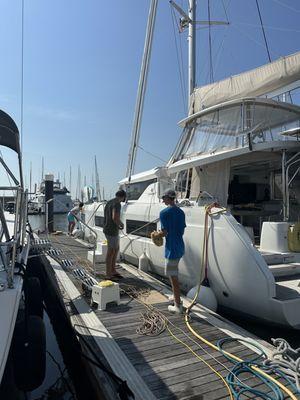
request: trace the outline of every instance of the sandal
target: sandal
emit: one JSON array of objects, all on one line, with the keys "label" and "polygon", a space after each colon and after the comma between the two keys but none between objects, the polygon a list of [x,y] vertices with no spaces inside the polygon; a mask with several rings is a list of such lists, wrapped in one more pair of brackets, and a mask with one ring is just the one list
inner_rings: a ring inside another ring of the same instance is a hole
[{"label": "sandal", "polygon": [[119,273],[117,272],[113,274],[112,277],[113,278],[123,279],[122,278],[124,277]]}]

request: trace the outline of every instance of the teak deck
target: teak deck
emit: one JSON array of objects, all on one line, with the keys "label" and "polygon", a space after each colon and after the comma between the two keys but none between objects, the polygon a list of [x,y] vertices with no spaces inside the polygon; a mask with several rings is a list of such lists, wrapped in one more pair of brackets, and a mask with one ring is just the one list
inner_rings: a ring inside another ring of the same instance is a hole
[{"label": "teak deck", "polygon": [[[139,334],[135,331],[141,324],[140,315],[148,310],[143,302],[149,303],[169,318],[169,330],[220,373],[224,378],[233,365],[221,354],[195,338],[186,327],[183,316],[171,315],[167,312],[168,299],[165,293],[170,293],[168,288],[154,278],[149,278],[130,265],[121,264],[119,270],[124,278],[119,280],[120,288],[126,291],[132,286],[139,290],[143,289],[148,290],[148,296],[141,297],[142,302],[136,300],[126,293],[121,294],[121,305],[111,303],[104,312],[90,307],[90,298],[83,293],[81,282],[73,276],[72,269],[87,267],[87,272],[91,273],[90,266],[87,260],[88,247],[76,240],[65,235],[50,237],[53,247],[62,250],[62,254],[55,255],[51,262],[56,273],[73,324],[89,341],[103,362],[117,375],[126,381],[138,400],[152,399],[211,400],[230,399],[229,394],[221,379],[202,361],[197,358],[186,346],[175,339],[167,329],[157,336],[147,336]],[[239,335],[248,339],[251,335],[212,313],[204,311],[197,316],[193,313],[192,326],[202,336],[215,344],[219,339],[229,336],[224,332],[229,332],[233,336]],[[104,392],[107,399],[117,399],[116,386],[107,375],[95,366],[95,374]],[[239,342],[235,341],[226,346],[226,349],[243,359],[247,359],[254,355],[254,351]],[[254,386],[261,385],[252,375],[246,382]],[[64,258],[72,261],[73,266],[65,267],[62,262]],[[100,274],[96,277],[99,281],[104,275]],[[99,268],[104,271],[104,264]]]}]

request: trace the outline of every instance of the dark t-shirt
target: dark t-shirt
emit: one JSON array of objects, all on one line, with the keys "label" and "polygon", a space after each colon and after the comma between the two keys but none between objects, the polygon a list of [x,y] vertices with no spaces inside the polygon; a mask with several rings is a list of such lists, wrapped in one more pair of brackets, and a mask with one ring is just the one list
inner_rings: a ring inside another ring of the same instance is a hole
[{"label": "dark t-shirt", "polygon": [[112,213],[114,209],[116,213],[120,213],[121,207],[120,202],[115,198],[107,202],[107,203],[104,210],[104,221],[103,230],[104,234],[111,236],[118,236],[119,234],[119,228],[112,218]]}]

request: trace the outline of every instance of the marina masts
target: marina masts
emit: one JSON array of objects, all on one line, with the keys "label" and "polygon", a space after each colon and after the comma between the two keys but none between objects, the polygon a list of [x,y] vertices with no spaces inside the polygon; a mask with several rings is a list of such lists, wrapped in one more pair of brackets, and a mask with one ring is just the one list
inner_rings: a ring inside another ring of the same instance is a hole
[{"label": "marina masts", "polygon": [[101,198],[100,183],[98,169],[97,164],[97,160],[95,155],[95,178],[96,192],[96,196],[98,201],[101,201]]}]

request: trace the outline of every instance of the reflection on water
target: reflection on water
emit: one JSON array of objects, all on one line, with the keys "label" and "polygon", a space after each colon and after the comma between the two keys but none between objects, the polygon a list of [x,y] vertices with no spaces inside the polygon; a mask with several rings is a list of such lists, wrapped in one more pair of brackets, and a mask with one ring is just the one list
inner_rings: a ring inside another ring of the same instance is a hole
[{"label": "reflection on water", "polygon": [[28,400],[76,400],[74,393],[74,389],[70,389],[73,393],[68,390],[72,385],[64,364],[61,353],[59,349],[53,329],[47,313],[44,313],[44,320],[46,331],[46,344],[47,348],[46,369],[46,376],[42,385],[27,396]]},{"label": "reflection on water", "polygon": [[[46,373],[46,378],[42,385],[28,396],[28,399],[33,400],[69,400],[75,398],[68,388],[70,383],[70,379],[67,374],[60,350],[58,346],[52,326],[47,314],[44,312],[44,319],[46,330],[47,356]],[[45,215],[29,215],[28,217],[31,227],[35,231],[45,231]],[[54,214],[54,230],[67,231],[68,223],[67,218],[67,214]]]},{"label": "reflection on water", "polygon": [[[45,230],[45,215],[44,215],[38,214],[40,215],[29,215],[28,217],[31,227],[34,231],[41,231],[41,232]],[[60,230],[66,232],[68,227],[67,214],[55,214],[53,223],[54,225],[54,231]]]}]

